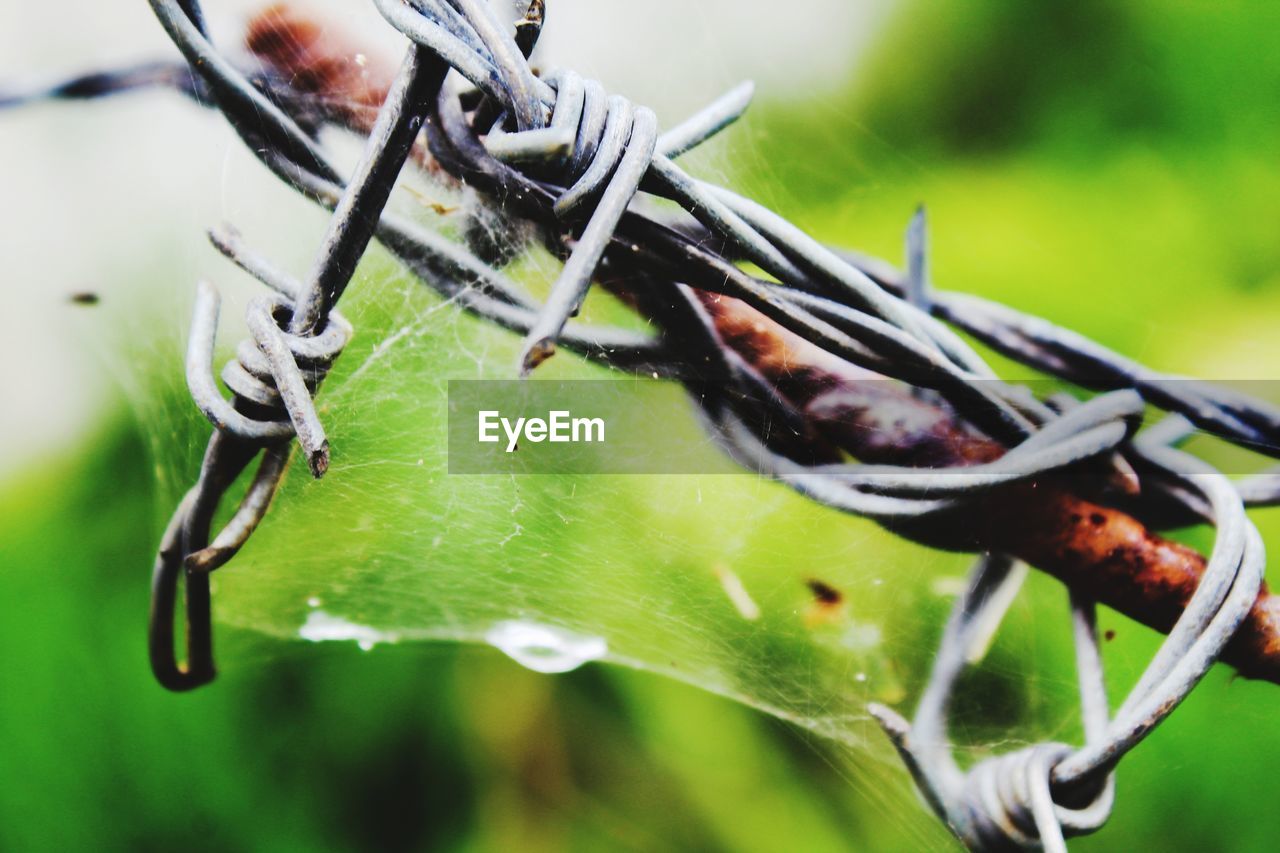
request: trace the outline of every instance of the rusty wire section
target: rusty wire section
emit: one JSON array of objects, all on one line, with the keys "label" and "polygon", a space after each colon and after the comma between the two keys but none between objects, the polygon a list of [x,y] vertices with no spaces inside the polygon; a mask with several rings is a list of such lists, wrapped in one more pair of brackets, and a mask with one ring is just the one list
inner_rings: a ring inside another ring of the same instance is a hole
[{"label": "rusty wire section", "polygon": [[[911,724],[884,706],[870,709],[896,745],[930,807],[971,849],[1065,848],[1064,838],[1097,830],[1110,815],[1113,767],[1193,689],[1240,625],[1259,591],[1265,557],[1262,542],[1243,508],[1280,502],[1279,477],[1267,476],[1237,484],[1174,446],[1195,428],[1276,456],[1280,450],[1280,410],[1222,389],[1155,373],[1066,330],[991,302],[927,288],[923,215],[912,221],[906,275],[878,261],[827,248],[755,202],[687,175],[674,160],[740,117],[752,95],[746,83],[676,127],[660,133],[653,113],[564,68],[538,74],[528,62],[544,20],[544,4],[534,0],[519,21],[508,21],[484,0],[372,0],[382,16],[408,39],[404,59],[353,175],[345,181],[317,141],[320,125],[343,123],[310,110],[289,79],[237,65],[210,42],[197,0],[149,0],[189,67],[189,76],[162,65],[85,77],[33,93],[0,98],[0,106],[38,97],[91,97],[141,85],[168,85],[217,108],[261,161],[288,185],[334,213],[306,279],[296,280],[254,253],[229,228],[211,234],[222,253],[276,292],[249,305],[250,339],[220,374],[234,397],[223,399],[210,368],[219,301],[211,285],[200,284],[187,357],[188,383],[196,403],[214,426],[198,482],[180,503],[163,538],[154,573],[150,652],[155,675],[169,689],[188,690],[214,678],[208,574],[231,559],[266,513],[296,437],[314,477],[325,474],[330,447],[311,400],[352,330],[334,309],[368,243],[374,236],[430,287],[473,313],[525,336],[518,372],[525,376],[561,346],[622,371],[661,375],[690,385],[710,427],[736,459],[826,505],[893,525],[920,524],[1000,487],[1088,462],[1142,479],[1141,502],[1218,529],[1201,585],[1146,671],[1113,716],[1108,709],[1091,598],[1071,596],[1085,744],[1037,744],[961,769],[946,735],[949,700],[977,635],[986,635],[1003,599],[1020,580],[1010,556],[981,556],[945,630],[929,683]],[[759,372],[723,343],[695,291],[734,296],[832,356],[929,393],[1008,450],[993,463],[939,470],[814,462],[784,444],[770,427],[800,417]],[[486,202],[480,213],[516,232],[530,228],[565,266],[541,305],[499,271],[512,254],[479,239],[464,247],[384,210],[395,179],[424,138],[433,167]],[[1060,396],[1040,401],[1024,388],[1005,385],[948,324],[1033,368],[1103,393],[1084,402]],[[627,284],[639,310],[660,330],[656,337],[572,322],[592,283],[605,279]],[[227,489],[256,458],[258,469],[232,520],[214,536],[212,518]],[[175,658],[173,617],[184,584],[186,662]],[[643,206],[644,193],[676,201],[686,215],[671,217]],[[1138,431],[1146,404],[1171,413],[1164,422]]]}]

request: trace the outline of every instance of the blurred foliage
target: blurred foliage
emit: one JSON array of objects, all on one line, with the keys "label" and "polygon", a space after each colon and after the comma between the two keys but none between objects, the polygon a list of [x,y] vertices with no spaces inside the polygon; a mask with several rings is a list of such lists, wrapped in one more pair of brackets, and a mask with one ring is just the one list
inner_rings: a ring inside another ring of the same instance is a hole
[{"label": "blurred foliage", "polygon": [[[142,634],[147,604],[146,575],[163,503],[138,424],[119,415],[101,426],[84,447],[6,484],[0,496],[0,684],[1,849],[728,849],[741,850],[914,849],[945,846],[947,838],[912,801],[900,767],[813,738],[732,703],[654,676],[596,666],[554,679],[525,672],[488,649],[416,643],[362,653],[351,644],[290,643],[224,627],[219,638],[224,671],[215,686],[184,697],[166,694],[149,680]],[[918,200],[930,203],[937,284],[987,295],[1052,318],[1160,368],[1223,378],[1264,378],[1280,354],[1273,326],[1280,313],[1280,174],[1277,170],[1280,8],[1271,2],[943,1],[907,3],[857,80],[805,103],[765,103],[738,132],[735,180],[824,238],[895,259],[906,219]],[[1272,850],[1280,820],[1264,807],[1274,795],[1271,765],[1280,754],[1273,686],[1239,682],[1220,670],[1121,769],[1117,810],[1110,826],[1077,849]],[[1048,734],[1072,739],[1071,670],[1061,589],[1035,577],[959,710],[959,736],[973,745]],[[1120,696],[1149,658],[1158,637],[1112,614],[1103,614],[1113,695]],[[924,608],[919,624],[940,625],[946,606],[902,588],[903,600]],[[1280,518],[1258,514],[1268,543],[1280,542]],[[934,633],[899,654],[926,657]],[[190,414],[172,429],[205,434]]]},{"label": "blurred foliage", "polygon": [[[779,178],[804,203],[844,195],[853,184],[897,182],[899,174],[1034,154],[1039,164],[1088,171],[1100,159],[1152,151],[1181,165],[1205,164],[1224,156],[1245,156],[1265,162],[1280,144],[1280,117],[1272,107],[1280,95],[1280,56],[1275,43],[1280,23],[1280,7],[1266,0],[1174,0],[1046,0],[1027,4],[1010,0],[906,2],[855,77],[841,92],[817,91],[812,98],[772,104],[768,116],[756,114],[761,162],[768,164],[761,191]],[[812,147],[813,156],[795,156]]]},{"label": "blurred foliage", "polygon": [[1280,58],[1262,36],[1280,23],[1280,9],[1264,0],[1153,3],[1130,0],[1049,0],[1033,4],[951,2],[920,4],[881,45],[881,53],[859,101],[859,120],[896,145],[943,154],[1003,154],[1038,144],[1051,145],[1059,156],[1074,152],[1084,157],[1134,142],[1169,144],[1202,154],[1208,148],[1243,146],[1260,152],[1258,143],[1276,136],[1280,121],[1273,111],[1258,108],[1280,95]]}]

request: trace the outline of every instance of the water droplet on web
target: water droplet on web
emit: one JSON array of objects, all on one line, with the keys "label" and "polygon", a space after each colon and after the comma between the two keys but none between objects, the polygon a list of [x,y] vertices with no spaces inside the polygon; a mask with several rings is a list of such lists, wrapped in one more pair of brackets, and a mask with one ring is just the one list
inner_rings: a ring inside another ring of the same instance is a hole
[{"label": "water droplet on web", "polygon": [[398,635],[380,631],[371,627],[354,623],[321,610],[312,610],[297,634],[303,639],[313,642],[354,640],[361,650],[368,651],[379,643],[393,643],[398,641]]},{"label": "water droplet on web", "polygon": [[603,638],[579,634],[562,628],[525,621],[502,621],[491,627],[485,636],[486,642],[498,649],[526,668],[540,673],[562,673],[571,671],[586,663],[604,657],[608,651],[607,643]]},{"label": "water droplet on web", "polygon": [[880,646],[883,638],[881,630],[878,625],[866,623],[853,622],[843,633],[840,638],[840,644],[849,649],[860,652],[870,651]]}]

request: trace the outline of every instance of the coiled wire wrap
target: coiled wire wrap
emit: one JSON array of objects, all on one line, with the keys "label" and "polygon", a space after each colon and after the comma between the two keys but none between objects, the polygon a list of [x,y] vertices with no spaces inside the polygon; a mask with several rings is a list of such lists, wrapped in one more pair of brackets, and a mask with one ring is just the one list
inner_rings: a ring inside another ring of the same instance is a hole
[{"label": "coiled wire wrap", "polygon": [[[530,372],[560,344],[617,368],[697,382],[713,377],[724,384],[699,398],[708,422],[735,458],[825,504],[887,523],[927,519],[1003,486],[1089,462],[1131,468],[1144,476],[1142,500],[1176,506],[1183,519],[1211,522],[1218,533],[1203,581],[1155,658],[1113,718],[1108,713],[1091,599],[1071,594],[1086,744],[1038,744],[961,769],[950,752],[946,722],[950,695],[997,590],[1017,582],[1009,556],[988,553],[979,559],[948,623],[931,678],[912,724],[884,707],[872,707],[934,810],[970,848],[1063,848],[1063,838],[1101,827],[1110,811],[1114,765],[1183,700],[1218,656],[1258,594],[1265,557],[1243,505],[1280,503],[1280,477],[1271,474],[1237,486],[1203,463],[1172,448],[1191,427],[1280,455],[1280,410],[1222,389],[1161,376],[1064,329],[995,304],[926,287],[923,218],[914,221],[906,276],[874,260],[829,249],[756,202],[690,177],[673,160],[734,121],[746,108],[752,88],[743,85],[661,136],[652,113],[565,69],[539,77],[527,63],[545,16],[539,0],[513,28],[482,0],[372,0],[383,17],[411,43],[353,179],[345,185],[321,148],[288,111],[287,82],[251,81],[209,43],[197,0],[149,0],[198,79],[188,90],[212,101],[267,167],[300,193],[335,212],[306,283],[290,282],[228,234],[214,235],[224,254],[285,295],[250,306],[252,341],[222,373],[236,397],[228,403],[216,391],[210,367],[217,294],[201,286],[187,364],[194,399],[215,426],[198,483],[182,500],[164,536],[157,562],[151,633],[153,668],[166,686],[184,690],[213,677],[207,572],[226,562],[262,517],[286,464],[288,440],[296,434],[316,475],[322,474],[327,444],[310,399],[351,330],[332,310],[369,238],[374,235],[424,281],[464,308],[526,336],[519,369]],[[724,346],[693,289],[738,298],[831,356],[930,393],[1008,450],[991,464],[933,471],[877,466],[812,464],[778,447],[760,424],[794,422],[798,415],[751,366]],[[484,260],[383,209],[393,181],[424,124],[430,152],[445,173],[482,193],[500,220],[533,224],[566,265],[541,306]],[[658,339],[570,322],[602,267],[633,282],[647,315],[664,331]],[[943,320],[1037,370],[1107,393],[1078,404],[1052,404],[996,380],[985,363]],[[209,545],[211,515],[226,488],[261,450],[259,469],[236,516]],[[187,579],[188,664],[174,661],[172,611],[181,575]],[[640,190],[675,201],[685,216],[643,214],[630,205]],[[1150,404],[1174,413],[1172,419],[1137,433],[1141,410]]]},{"label": "coiled wire wrap", "polygon": [[[323,330],[315,336],[302,336],[285,331],[294,311],[293,298],[255,298],[246,309],[246,320],[253,338],[239,345],[236,358],[227,362],[220,376],[235,397],[230,403],[219,394],[210,369],[219,307],[217,292],[208,282],[200,282],[187,357],[187,383],[197,406],[216,429],[248,442],[267,444],[296,436],[307,457],[313,475],[320,478],[327,468],[328,443],[311,397],[351,336],[352,328],[336,311],[331,313]],[[255,416],[246,415],[241,409],[253,407]]]}]

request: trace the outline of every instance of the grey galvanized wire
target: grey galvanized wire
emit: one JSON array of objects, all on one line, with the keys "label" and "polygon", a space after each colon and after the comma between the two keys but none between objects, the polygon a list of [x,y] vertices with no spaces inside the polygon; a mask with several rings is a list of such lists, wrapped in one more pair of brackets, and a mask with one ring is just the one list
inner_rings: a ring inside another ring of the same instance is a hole
[{"label": "grey galvanized wire", "polygon": [[[311,399],[352,332],[335,308],[369,240],[375,236],[425,283],[467,310],[526,337],[518,370],[526,375],[561,345],[620,370],[656,374],[690,383],[710,426],[735,458],[822,503],[883,522],[924,521],[1011,484],[1096,461],[1142,475],[1142,504],[1214,525],[1218,533],[1201,584],[1148,668],[1112,718],[1108,713],[1091,598],[1071,593],[1085,744],[1036,744],[962,769],[951,754],[946,721],[950,698],[976,636],[990,626],[996,590],[1018,583],[1009,556],[984,554],[953,611],[913,724],[883,706],[871,709],[902,755],[930,806],[971,848],[1064,847],[1064,838],[1100,828],[1110,812],[1115,764],[1174,709],[1212,665],[1252,604],[1261,583],[1264,547],[1243,506],[1280,503],[1280,476],[1271,473],[1237,484],[1174,447],[1193,427],[1280,457],[1280,410],[1222,388],[1159,375],[1066,330],[998,304],[929,288],[923,211],[911,221],[905,275],[878,261],[825,247],[764,206],[688,175],[674,160],[738,119],[752,96],[747,83],[663,134],[651,112],[563,68],[539,76],[528,63],[546,14],[539,0],[516,22],[505,21],[483,0],[373,0],[377,10],[410,44],[353,176],[346,183],[317,140],[315,120],[286,80],[241,70],[210,43],[197,0],[149,0],[192,71],[188,79],[153,65],[0,97],[0,106],[40,97],[89,97],[148,84],[168,85],[217,107],[258,158],[288,185],[333,212],[312,269],[303,282],[276,269],[228,229],[213,232],[215,247],[279,295],[250,303],[248,341],[221,375],[234,397],[222,399],[210,372],[218,302],[211,285],[199,287],[187,363],[192,397],[214,426],[198,482],[181,501],[165,533],[153,575],[152,668],[165,687],[189,690],[214,676],[208,574],[229,560],[261,521],[287,464],[290,440],[296,436],[315,477],[327,469],[329,446]],[[814,463],[777,438],[802,418],[744,358],[725,347],[694,289],[736,297],[836,358],[908,384],[1008,448],[995,462],[950,470]],[[541,305],[498,270],[510,255],[473,245],[484,257],[384,209],[393,184],[423,130],[434,162],[486,205],[476,212],[523,232],[528,224],[566,263]],[[570,320],[602,274],[626,278],[660,335],[584,326]],[[1103,394],[1083,402],[1038,399],[1024,388],[1004,384],[948,324],[1029,366]],[[211,536],[212,516],[231,483],[259,455],[258,470],[230,523]],[[185,581],[187,663],[175,658],[173,614],[180,581]],[[642,192],[674,200],[685,215],[646,213],[633,202]],[[1148,404],[1174,413],[1166,422],[1139,432],[1142,411]],[[740,261],[753,262],[764,275],[744,272]]]}]

